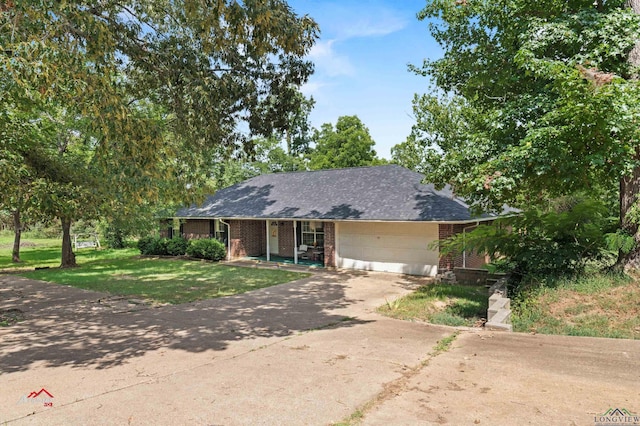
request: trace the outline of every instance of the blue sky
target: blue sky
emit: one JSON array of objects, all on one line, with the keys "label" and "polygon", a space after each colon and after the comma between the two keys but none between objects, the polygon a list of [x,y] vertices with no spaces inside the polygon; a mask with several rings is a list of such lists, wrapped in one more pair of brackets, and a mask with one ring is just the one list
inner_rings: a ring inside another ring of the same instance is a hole
[{"label": "blue sky", "polygon": [[425,58],[433,59],[441,56],[441,50],[429,34],[427,22],[417,20],[416,15],[425,5],[425,0],[342,0],[336,1],[314,0],[288,0],[290,4],[299,15],[309,14],[320,26],[321,34],[309,57],[315,64],[315,73],[303,88],[303,93],[314,97],[316,104],[311,116],[312,125],[317,128],[327,122],[335,124],[340,115],[357,115],[368,128],[376,144],[375,149],[380,157],[390,158],[390,147],[404,141],[409,134],[414,120],[412,116],[412,100],[415,93],[423,94],[429,90],[429,80],[408,71],[407,64],[420,65]]}]

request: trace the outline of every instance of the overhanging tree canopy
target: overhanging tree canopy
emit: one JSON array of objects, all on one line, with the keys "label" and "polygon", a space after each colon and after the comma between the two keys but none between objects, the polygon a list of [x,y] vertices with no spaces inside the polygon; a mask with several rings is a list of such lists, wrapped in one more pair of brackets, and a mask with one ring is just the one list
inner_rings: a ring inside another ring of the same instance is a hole
[{"label": "overhanging tree canopy", "polygon": [[[640,87],[637,80],[638,64],[629,60],[629,54],[639,40],[640,18],[626,1],[496,0],[462,1],[434,0],[419,13],[419,19],[434,19],[430,27],[433,36],[446,51],[441,59],[425,61],[423,67],[413,69],[432,79],[436,89],[432,95],[415,96],[414,106],[417,122],[413,132],[415,143],[427,149],[427,164],[424,168],[431,179],[441,184],[451,183],[457,192],[484,208],[501,209],[504,203],[520,206],[580,190],[600,188],[615,192],[623,181],[622,197],[632,198],[634,204],[640,186],[624,186],[625,181],[639,165]],[[623,206],[622,217],[628,218],[629,206]],[[634,226],[628,229],[634,234],[638,228]]]},{"label": "overhanging tree canopy", "polygon": [[[248,0],[241,3],[229,0],[207,2],[159,0],[146,2],[23,1],[0,1],[0,85],[3,90],[3,105],[27,115],[27,120],[41,120],[50,109],[57,109],[70,116],[88,119],[86,128],[88,162],[105,185],[111,187],[118,202],[102,204],[124,208],[141,204],[145,200],[157,200],[160,195],[181,199],[194,194],[206,180],[206,170],[222,146],[232,151],[255,134],[270,135],[274,130],[287,131],[287,113],[299,109],[298,87],[305,82],[312,71],[312,64],[304,59],[317,37],[317,26],[309,17],[297,17],[283,0]],[[37,138],[19,142],[18,148],[2,140],[1,151],[24,162]]]}]

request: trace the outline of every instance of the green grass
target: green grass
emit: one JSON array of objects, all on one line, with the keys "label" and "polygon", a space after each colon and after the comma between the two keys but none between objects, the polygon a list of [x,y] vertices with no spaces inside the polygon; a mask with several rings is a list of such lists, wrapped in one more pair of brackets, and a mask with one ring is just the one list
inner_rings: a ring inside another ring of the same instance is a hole
[{"label": "green grass", "polygon": [[433,357],[448,351],[451,347],[458,335],[458,331],[439,340],[434,347],[430,355]]},{"label": "green grass", "polygon": [[160,303],[176,304],[238,294],[303,278],[311,274],[275,270],[255,269],[230,266],[207,262],[183,260],[161,259],[132,259],[101,260],[89,262],[78,268],[64,269],[50,269],[19,273],[25,277],[128,297],[145,299]]},{"label": "green grass", "polygon": [[[58,267],[61,262],[61,239],[50,239],[32,238],[28,234],[24,234],[21,240],[20,263],[12,263],[12,257],[13,237],[3,233],[0,237],[0,270],[6,272],[26,270],[45,267]],[[76,251],[76,260],[79,265],[101,259],[121,259],[140,254],[136,247],[116,250],[112,249],[81,249]]]},{"label": "green grass", "polygon": [[[11,256],[13,237],[0,236],[0,270],[20,275],[28,278],[40,280],[127,297],[144,299],[159,303],[168,303],[175,304],[238,294],[303,278],[311,274],[284,271],[235,267],[208,262],[167,259],[138,258],[139,251],[135,247],[117,250],[109,249],[84,249],[76,251],[77,268],[60,269],[61,239],[36,239],[26,237],[22,239],[21,258],[23,262],[19,264],[12,263]],[[37,267],[50,269],[33,270]]]},{"label": "green grass", "polygon": [[436,324],[456,326],[474,326],[481,318],[486,318],[488,299],[486,287],[478,286],[470,286],[453,284],[443,284],[433,283],[421,287],[413,293],[395,301],[387,303],[377,309],[381,314],[395,318],[407,320],[421,320]]},{"label": "green grass", "polygon": [[577,278],[552,281],[546,285],[531,289],[520,294],[513,303],[511,320],[515,331],[581,336],[640,339],[640,288],[637,281],[623,275],[599,274],[593,274]]}]

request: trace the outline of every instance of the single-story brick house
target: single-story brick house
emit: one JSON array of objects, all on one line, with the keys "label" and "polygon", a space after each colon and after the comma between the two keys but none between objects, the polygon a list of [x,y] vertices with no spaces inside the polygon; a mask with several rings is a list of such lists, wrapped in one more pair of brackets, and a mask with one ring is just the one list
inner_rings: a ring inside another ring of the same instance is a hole
[{"label": "single-story brick house", "polygon": [[[221,190],[206,199],[202,206],[193,206],[179,210],[175,216],[181,220],[180,234],[188,238],[218,238],[228,244],[228,255],[230,259],[252,256],[276,256],[292,258],[296,264],[301,257],[313,256],[329,267],[390,272],[432,276],[443,270],[451,270],[454,266],[478,267],[485,263],[485,257],[474,255],[464,255],[456,258],[442,257],[432,243],[456,233],[465,232],[483,222],[494,220],[496,216],[491,214],[473,215],[464,201],[455,197],[449,189],[436,190],[433,185],[422,183],[424,176],[397,165],[377,166],[261,175]],[[172,229],[164,228],[163,235],[172,234]],[[299,249],[302,245],[306,246],[307,252]]]}]

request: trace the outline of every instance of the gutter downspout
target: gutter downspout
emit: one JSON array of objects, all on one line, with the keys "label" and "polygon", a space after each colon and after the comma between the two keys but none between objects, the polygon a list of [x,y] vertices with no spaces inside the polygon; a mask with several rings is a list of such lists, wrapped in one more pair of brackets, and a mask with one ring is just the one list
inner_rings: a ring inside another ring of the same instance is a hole
[{"label": "gutter downspout", "polygon": [[228,230],[227,243],[228,247],[227,252],[227,261],[230,261],[231,259],[231,239],[230,228],[230,224],[221,219],[217,219],[223,224],[226,225]]}]

